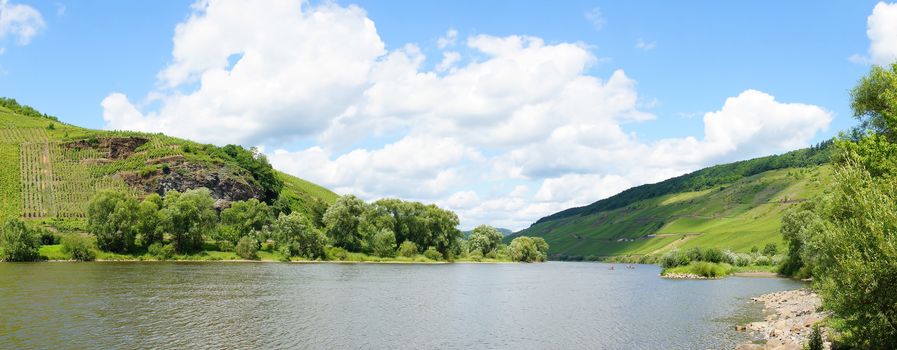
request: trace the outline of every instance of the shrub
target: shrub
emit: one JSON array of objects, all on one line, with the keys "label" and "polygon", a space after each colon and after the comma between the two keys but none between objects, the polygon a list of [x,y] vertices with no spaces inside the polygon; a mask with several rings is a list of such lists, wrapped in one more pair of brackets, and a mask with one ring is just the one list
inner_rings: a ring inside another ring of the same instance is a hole
[{"label": "shrub", "polygon": [[231,242],[228,240],[217,241],[217,246],[220,251],[225,252],[233,252],[235,248],[235,244]]},{"label": "shrub", "polygon": [[661,258],[661,266],[666,269],[678,266],[682,266],[687,265],[691,262],[691,258],[687,255],[678,249],[674,249],[664,254]]},{"label": "shrub", "polygon": [[737,254],[737,259],[736,257],[735,265],[740,266],[746,266],[751,265],[751,264],[753,260],[750,255],[746,254]]},{"label": "shrub", "polygon": [[39,259],[40,237],[22,221],[18,219],[11,218],[6,221],[0,231],[0,260],[7,261],[35,261]]},{"label": "shrub", "polygon": [[763,255],[772,257],[778,253],[778,247],[777,245],[773,243],[769,243],[764,247],[763,251]]},{"label": "shrub", "polygon": [[443,257],[441,253],[436,250],[436,248],[431,246],[423,253],[426,258],[433,260],[439,260]]},{"label": "shrub", "polygon": [[727,264],[720,264],[708,262],[698,261],[700,262],[694,262],[689,266],[692,273],[700,276],[713,278],[716,277],[721,277],[727,275],[731,270],[731,266]]},{"label": "shrub", "polygon": [[148,254],[152,256],[158,260],[168,260],[173,258],[175,254],[175,249],[173,244],[168,244],[164,245],[160,242],[152,243],[148,248]]},{"label": "shrub", "polygon": [[717,248],[709,248],[703,251],[703,261],[711,262],[716,263],[721,263],[724,258],[723,252]]},{"label": "shrub", "polygon": [[259,249],[259,243],[254,237],[245,236],[240,239],[235,248],[235,253],[240,257],[244,259],[251,260],[259,259],[257,253]]},{"label": "shrub", "polygon": [[71,234],[61,238],[62,252],[69,255],[70,259],[81,261],[92,261],[96,259],[96,254],[94,250],[95,243],[90,238],[75,234]]},{"label": "shrub", "polygon": [[371,241],[371,247],[375,255],[382,257],[394,257],[396,253],[396,240],[395,235],[392,230],[387,229],[383,229],[374,235]]},{"label": "shrub", "polygon": [[280,215],[271,226],[270,231],[271,235],[278,243],[282,248],[286,247],[291,257],[296,255],[311,259],[326,258],[325,249],[326,236],[316,227],[311,222],[306,216],[298,212],[285,215]]},{"label": "shrub", "polygon": [[332,260],[343,261],[347,259],[348,257],[348,251],[340,247],[331,247],[327,253],[328,257],[328,259]]},{"label": "shrub", "polygon": [[60,237],[54,234],[48,230],[40,230],[40,241],[41,245],[53,245],[60,244]]},{"label": "shrub", "polygon": [[470,253],[469,254],[468,256],[470,260],[476,261],[478,262],[482,260],[483,258],[483,256],[480,250],[478,249]]},{"label": "shrub", "polygon": [[[548,245],[542,238],[534,238],[526,236],[521,236],[513,239],[509,247],[510,256],[512,260],[522,262],[539,262],[547,260]],[[578,256],[575,260],[581,261],[584,257]],[[574,257],[569,257],[570,260],[574,260]]]},{"label": "shrub", "polygon": [[399,247],[399,254],[404,257],[413,257],[418,254],[418,249],[417,245],[413,242],[405,240]]},{"label": "shrub", "polygon": [[703,260],[704,256],[702,251],[699,247],[695,247],[690,249],[686,252],[686,254],[689,258],[692,261],[699,261]]},{"label": "shrub", "polygon": [[818,325],[814,325],[812,331],[805,348],[809,350],[824,350],[823,342],[820,330]]},{"label": "shrub", "polygon": [[772,261],[769,257],[761,255],[757,257],[754,261],[754,265],[767,266],[772,265]]}]

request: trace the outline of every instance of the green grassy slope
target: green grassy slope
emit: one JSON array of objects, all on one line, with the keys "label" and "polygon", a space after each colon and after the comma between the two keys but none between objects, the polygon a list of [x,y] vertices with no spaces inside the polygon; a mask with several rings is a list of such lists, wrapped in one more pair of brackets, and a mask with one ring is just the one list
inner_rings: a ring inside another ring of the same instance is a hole
[{"label": "green grassy slope", "polygon": [[[574,257],[636,255],[656,255],[675,248],[710,247],[746,252],[755,246],[761,248],[768,243],[782,244],[779,228],[784,211],[789,207],[822,191],[830,175],[830,166],[824,164],[801,167],[788,167],[760,172],[724,182],[710,177],[709,186],[695,190],[674,190],[645,199],[639,198],[609,209],[585,210],[581,208],[569,215],[555,215],[509,237],[506,241],[521,235],[544,237],[551,246],[550,252],[555,258]],[[610,197],[610,201],[621,202],[619,198]]]},{"label": "green grassy slope", "polygon": [[[215,147],[159,134],[92,130],[62,123],[28,108],[4,100],[0,105],[0,196],[0,217],[10,216],[36,220],[62,227],[78,227],[85,216],[86,204],[94,193],[104,189],[117,188],[142,196],[148,194],[146,186],[138,186],[164,177],[168,173],[175,172],[184,177],[205,176],[237,188],[250,189],[258,187],[253,174]],[[276,176],[285,183],[280,195],[290,198],[294,210],[309,213],[315,202],[333,203],[337,195],[322,187],[277,171]],[[134,142],[123,153],[113,154],[104,144],[116,140],[123,143]]]}]

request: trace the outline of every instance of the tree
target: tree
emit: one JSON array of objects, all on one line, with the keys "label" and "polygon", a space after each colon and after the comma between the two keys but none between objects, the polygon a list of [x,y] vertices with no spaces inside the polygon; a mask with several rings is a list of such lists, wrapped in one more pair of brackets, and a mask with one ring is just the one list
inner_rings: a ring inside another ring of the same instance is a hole
[{"label": "tree", "polygon": [[487,254],[496,250],[501,243],[503,236],[498,230],[493,227],[486,225],[481,225],[473,229],[468,240],[468,251],[470,252],[479,251],[481,255],[485,256]]},{"label": "tree", "polygon": [[135,239],[138,229],[138,205],[135,199],[119,191],[101,191],[94,196],[88,205],[87,214],[87,230],[96,237],[98,246],[101,250],[122,253],[133,252],[135,247]]},{"label": "tree", "polygon": [[327,234],[334,246],[341,247],[350,251],[357,252],[362,250],[362,243],[364,238],[359,231],[360,216],[365,212],[366,203],[360,199],[352,195],[347,195],[339,198],[325,213],[323,219],[326,229]]},{"label": "tree", "polygon": [[166,226],[160,212],[163,205],[163,199],[157,194],[153,193],[146,197],[138,206],[137,210],[136,237],[137,244],[147,247],[152,244],[157,242],[161,242],[163,238],[163,234]]},{"label": "tree", "polygon": [[[395,251],[395,234],[393,230],[395,226],[396,219],[390,213],[388,209],[375,203],[366,206],[364,212],[361,217],[359,223],[359,232],[361,236],[365,238],[365,250],[377,254],[374,241],[376,236],[385,230],[392,232],[393,242],[392,250]],[[385,252],[386,247],[379,247],[381,251]]]},{"label": "tree", "polygon": [[301,256],[310,259],[324,259],[326,255],[325,251],[326,237],[318,228],[313,225],[307,217],[297,212],[287,215],[281,215],[271,226],[270,231],[271,235],[278,243],[281,248],[286,248],[286,252],[291,256]]},{"label": "tree", "polygon": [[221,230],[221,232],[227,232],[219,238],[235,243],[243,236],[250,235],[254,232],[259,232],[272,221],[272,213],[271,209],[267,204],[254,198],[246,201],[239,201],[232,203],[231,207],[223,210],[221,213],[221,224],[230,229]]},{"label": "tree", "polygon": [[512,240],[508,249],[512,260],[523,262],[541,262],[547,260],[549,248],[548,243],[540,237],[535,237],[521,236]]},{"label": "tree", "polygon": [[410,258],[418,254],[418,249],[417,245],[413,242],[405,240],[407,241],[403,241],[398,250],[399,255]]},{"label": "tree", "polygon": [[763,251],[763,255],[770,256],[775,256],[778,252],[778,246],[774,243],[769,243],[764,247]]},{"label": "tree", "polygon": [[257,253],[259,248],[259,244],[257,240],[250,236],[243,236],[236,245],[235,249],[235,253],[240,257],[244,259],[251,260],[259,259]]},{"label": "tree", "polygon": [[162,213],[169,225],[175,251],[179,253],[184,253],[196,250],[202,246],[204,234],[213,232],[217,222],[217,214],[214,207],[214,201],[209,190],[205,188],[198,188],[181,193],[177,191],[169,191],[164,198],[164,207]]},{"label": "tree", "polygon": [[451,211],[442,209],[433,204],[426,207],[424,219],[427,224],[429,235],[429,239],[427,243],[434,247],[446,259],[451,260],[453,248],[460,243],[464,235],[457,228],[460,222],[457,214]]},{"label": "tree", "polygon": [[39,251],[40,247],[40,238],[38,233],[28,227],[22,220],[11,218],[5,221],[0,231],[0,260],[17,262],[26,261],[35,261],[40,259]]},{"label": "tree", "polygon": [[396,241],[395,234],[388,228],[382,228],[380,231],[373,235],[371,242],[371,248],[374,254],[380,257],[394,257],[396,254]]}]

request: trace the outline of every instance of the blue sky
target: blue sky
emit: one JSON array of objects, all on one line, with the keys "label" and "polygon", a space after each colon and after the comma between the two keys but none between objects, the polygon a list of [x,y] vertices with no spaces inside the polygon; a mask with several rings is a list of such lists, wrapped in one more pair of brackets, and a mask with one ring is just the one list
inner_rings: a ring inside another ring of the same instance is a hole
[{"label": "blue sky", "polygon": [[[392,196],[435,202],[458,211],[465,227],[483,222],[517,229],[558,209],[591,202],[623,189],[720,162],[786,151],[829,138],[852,125],[847,92],[873,63],[887,62],[889,40],[883,39],[874,53],[871,15],[878,2],[725,2],[567,1],[563,2],[477,1],[430,2],[412,1],[369,1],[291,4],[296,18],[248,8],[243,19],[212,14],[220,2],[195,4],[191,1],[125,2],[3,1],[5,11],[22,4],[41,13],[33,36],[0,26],[0,95],[12,97],[70,123],[93,128],[124,128],[164,132],[214,143],[236,142],[263,147],[278,167],[345,193],[356,193],[367,199]],[[229,74],[223,86],[254,86],[253,93],[213,91],[211,83],[197,77],[210,72],[236,72],[241,65],[247,70],[278,77],[278,72],[296,72],[296,79],[249,81]],[[568,80],[545,83],[560,90],[594,78],[591,87],[614,92],[594,98],[537,90],[544,77],[536,69],[548,65],[569,73]],[[457,111],[442,99],[488,81],[503,92],[532,82],[516,96],[483,95],[453,103],[476,106]],[[513,129],[548,101],[545,122],[526,130]],[[500,76],[501,57],[519,63],[520,73],[507,72],[511,78],[532,73],[532,78],[518,81]],[[213,108],[214,102],[244,98],[268,100],[262,109],[250,103]],[[579,105],[602,110],[553,124]],[[320,92],[308,101],[278,91]],[[297,30],[289,35],[270,29],[275,22]],[[175,27],[193,21],[196,26],[179,37]],[[309,65],[325,65],[340,61],[341,67],[302,70]],[[881,4],[882,21],[893,20],[889,6]],[[203,129],[201,123],[220,122],[231,127]],[[202,33],[203,28],[223,28],[219,37]],[[744,136],[736,129],[756,126],[757,133]],[[514,52],[501,49],[524,35]],[[318,85],[301,81],[300,76],[328,81]],[[186,48],[178,57],[175,43],[181,40]],[[314,14],[329,15],[325,21],[310,21]],[[365,29],[360,19],[371,21],[376,28]],[[248,32],[256,39],[232,39]],[[252,40],[279,43],[262,47]],[[719,152],[696,152],[701,148],[715,148]],[[656,159],[639,164],[630,158]],[[402,85],[419,87],[399,92]],[[417,78],[402,77],[411,70]],[[563,160],[572,153],[579,159]]]}]

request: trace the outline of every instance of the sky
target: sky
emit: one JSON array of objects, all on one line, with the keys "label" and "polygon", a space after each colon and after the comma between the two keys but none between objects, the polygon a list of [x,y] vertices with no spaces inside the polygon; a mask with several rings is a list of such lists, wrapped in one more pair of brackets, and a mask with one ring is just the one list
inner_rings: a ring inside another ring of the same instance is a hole
[{"label": "sky", "polygon": [[272,0],[263,2],[231,1],[48,1],[0,0],[0,93],[69,123],[90,128],[158,132],[219,145],[234,143],[261,149],[276,168],[340,192],[371,200],[389,196],[434,203],[457,212],[465,229],[484,223],[517,230],[552,212],[593,202],[636,185],[655,182],[715,164],[786,152],[829,139],[854,125],[848,92],[873,64],[886,65],[897,58],[897,4],[869,1],[650,2],[646,1],[327,1]]}]

